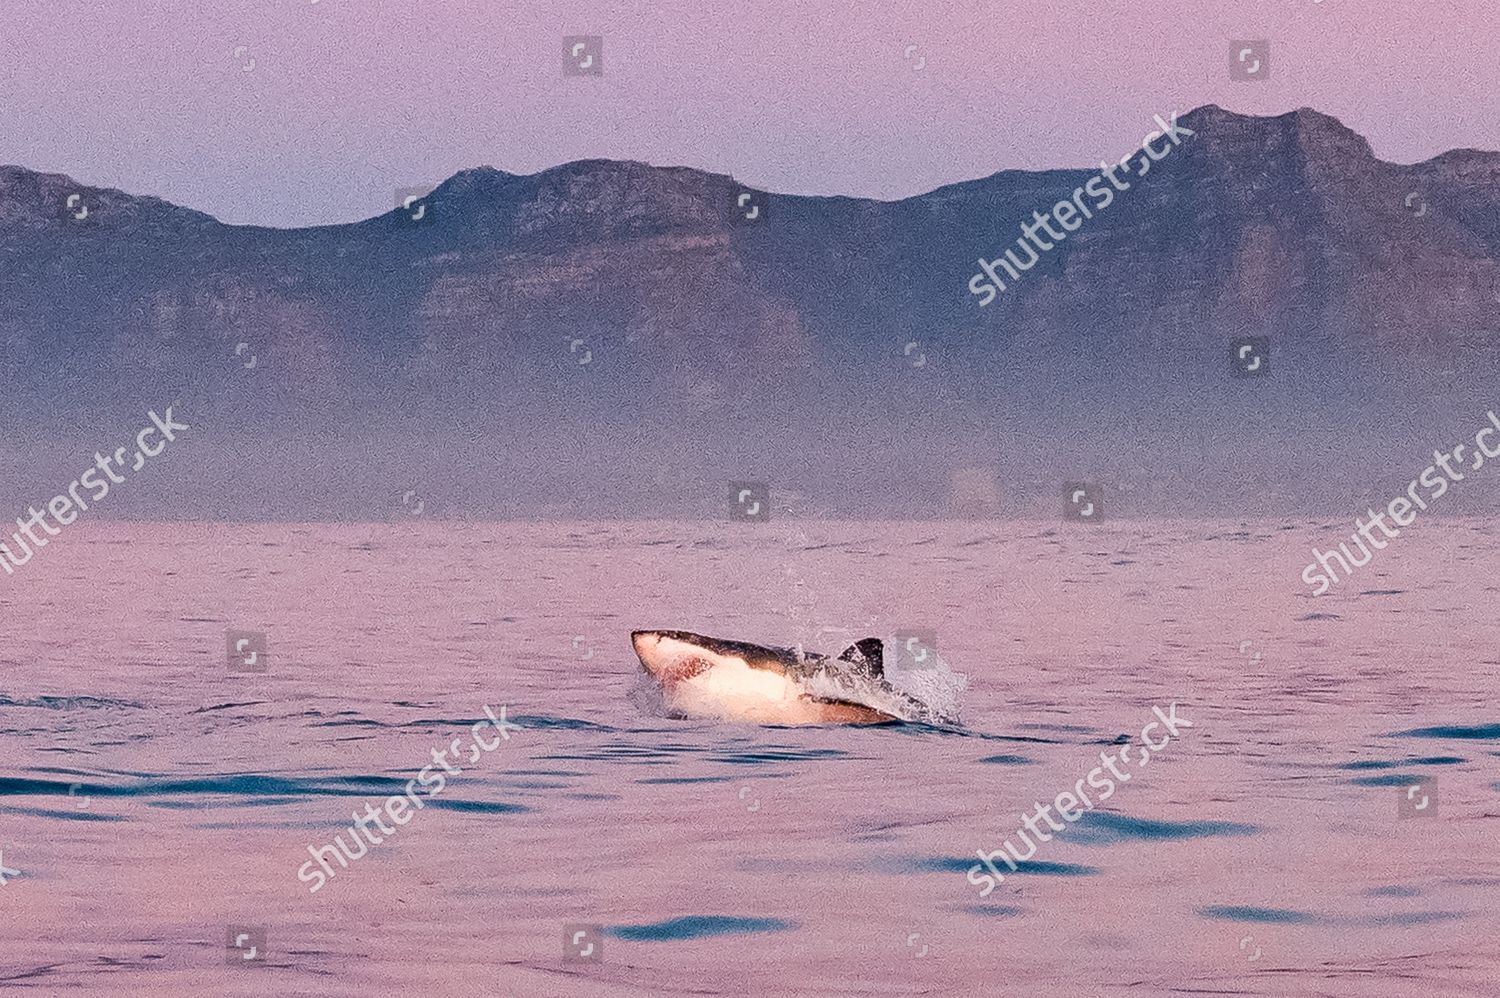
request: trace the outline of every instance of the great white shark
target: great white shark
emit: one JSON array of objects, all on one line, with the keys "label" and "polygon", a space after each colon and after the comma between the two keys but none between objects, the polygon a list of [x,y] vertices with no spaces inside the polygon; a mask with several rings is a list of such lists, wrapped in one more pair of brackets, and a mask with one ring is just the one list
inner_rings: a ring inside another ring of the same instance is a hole
[{"label": "great white shark", "polygon": [[727,718],[770,724],[870,724],[898,720],[951,725],[957,721],[892,685],[884,676],[883,642],[877,637],[864,638],[834,658],[793,649],[766,646],[673,630],[632,631],[632,643],[645,671],[661,684],[666,702],[672,712],[688,716]]}]

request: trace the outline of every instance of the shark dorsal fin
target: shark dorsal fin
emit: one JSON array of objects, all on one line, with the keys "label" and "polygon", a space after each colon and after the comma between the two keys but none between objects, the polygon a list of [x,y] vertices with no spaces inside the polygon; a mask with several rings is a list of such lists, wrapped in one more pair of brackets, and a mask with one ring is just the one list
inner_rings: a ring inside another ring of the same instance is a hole
[{"label": "shark dorsal fin", "polygon": [[883,641],[877,637],[868,637],[853,644],[838,656],[839,660],[863,667],[874,676],[883,678]]}]

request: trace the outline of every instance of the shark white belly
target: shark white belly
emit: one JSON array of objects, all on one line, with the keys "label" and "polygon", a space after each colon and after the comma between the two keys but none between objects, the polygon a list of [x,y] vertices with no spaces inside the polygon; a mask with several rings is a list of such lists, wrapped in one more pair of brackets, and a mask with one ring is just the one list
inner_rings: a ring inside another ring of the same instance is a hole
[{"label": "shark white belly", "polygon": [[644,670],[660,683],[667,707],[682,716],[741,720],[770,724],[878,723],[895,720],[930,720],[918,702],[889,686],[883,677],[882,645],[878,638],[865,639],[836,659],[747,643],[713,638],[682,631],[636,631],[631,638]]}]

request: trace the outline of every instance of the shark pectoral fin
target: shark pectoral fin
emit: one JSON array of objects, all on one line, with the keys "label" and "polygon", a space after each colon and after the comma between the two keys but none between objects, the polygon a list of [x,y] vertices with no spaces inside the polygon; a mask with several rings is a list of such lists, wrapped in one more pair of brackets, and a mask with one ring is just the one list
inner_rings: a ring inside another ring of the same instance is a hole
[{"label": "shark pectoral fin", "polygon": [[883,641],[877,637],[868,637],[852,645],[837,657],[841,660],[862,667],[872,675],[883,678]]}]

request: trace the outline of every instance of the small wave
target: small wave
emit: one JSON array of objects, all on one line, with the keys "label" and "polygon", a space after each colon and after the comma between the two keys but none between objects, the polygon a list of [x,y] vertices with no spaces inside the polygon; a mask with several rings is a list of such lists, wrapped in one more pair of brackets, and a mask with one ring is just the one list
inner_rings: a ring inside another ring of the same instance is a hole
[{"label": "small wave", "polygon": [[143,710],[145,705],[135,702],[108,698],[88,696],[71,696],[67,697],[43,696],[26,699],[15,699],[0,695],[0,707],[25,707],[58,710],[85,709],[96,709],[120,707]]},{"label": "small wave", "polygon": [[796,922],[773,918],[757,918],[711,915],[693,915],[652,923],[615,926],[609,930],[610,934],[625,940],[655,942],[686,940],[720,935],[792,931],[799,926]]}]

